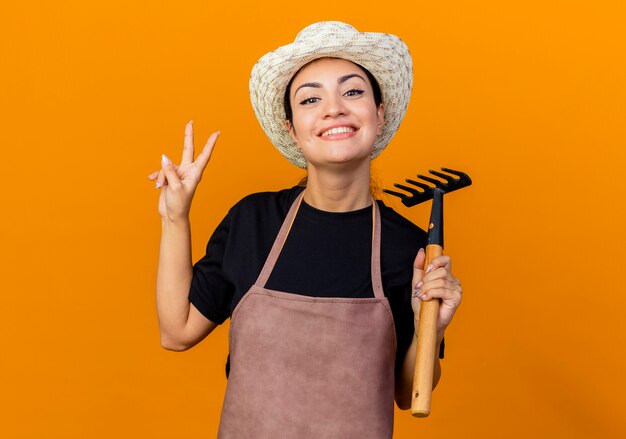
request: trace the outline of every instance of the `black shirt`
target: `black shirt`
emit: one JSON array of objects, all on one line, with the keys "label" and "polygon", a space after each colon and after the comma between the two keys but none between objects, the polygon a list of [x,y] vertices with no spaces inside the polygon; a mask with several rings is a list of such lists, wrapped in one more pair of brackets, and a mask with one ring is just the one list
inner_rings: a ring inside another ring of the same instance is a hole
[{"label": "black shirt", "polygon": [[[329,212],[318,210],[303,201],[274,269],[266,285],[270,289],[311,296],[326,297],[374,297],[371,281],[371,253],[372,217],[371,206],[351,212]],[[189,300],[206,318],[221,325],[231,314],[241,299],[257,279],[290,206],[303,189],[298,186],[277,192],[266,192],[249,195],[233,206],[217,228],[208,242],[205,256],[194,265]],[[427,233],[382,203],[377,201],[381,215],[381,266],[383,289],[390,303],[397,335],[396,371],[401,364],[414,332],[414,323],[411,302],[411,287],[413,261],[418,250],[426,246]]]}]

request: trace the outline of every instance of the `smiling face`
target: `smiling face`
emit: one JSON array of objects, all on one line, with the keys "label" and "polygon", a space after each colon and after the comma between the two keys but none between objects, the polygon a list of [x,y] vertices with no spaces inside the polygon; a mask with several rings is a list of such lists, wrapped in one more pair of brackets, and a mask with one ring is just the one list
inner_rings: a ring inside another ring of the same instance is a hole
[{"label": "smiling face", "polygon": [[320,166],[369,161],[377,137],[382,131],[384,123],[384,108],[382,104],[376,105],[371,84],[364,70],[350,61],[333,58],[324,58],[312,62],[301,69],[294,78],[291,85],[290,96],[293,122],[286,121],[290,135],[307,160],[308,166]]}]

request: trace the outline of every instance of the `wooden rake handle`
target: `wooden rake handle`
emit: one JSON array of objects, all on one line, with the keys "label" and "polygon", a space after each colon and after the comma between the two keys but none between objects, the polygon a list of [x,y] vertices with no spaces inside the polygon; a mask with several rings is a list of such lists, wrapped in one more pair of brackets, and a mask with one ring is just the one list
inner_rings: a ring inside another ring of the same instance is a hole
[{"label": "wooden rake handle", "polygon": [[[440,301],[439,299],[431,299],[430,301],[422,302],[420,307],[415,368],[412,392],[411,412],[414,417],[427,417],[430,413],[431,399],[432,393],[434,372],[437,350],[437,323]],[[442,255],[442,246],[435,244],[426,245],[426,258],[424,264],[425,269],[435,257]]]}]

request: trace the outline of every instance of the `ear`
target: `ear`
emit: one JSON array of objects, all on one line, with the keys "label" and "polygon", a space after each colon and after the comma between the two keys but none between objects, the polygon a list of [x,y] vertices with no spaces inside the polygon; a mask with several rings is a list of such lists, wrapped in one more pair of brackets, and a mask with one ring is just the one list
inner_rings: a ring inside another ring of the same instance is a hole
[{"label": "ear", "polygon": [[381,103],[378,107],[377,112],[377,135],[383,134],[382,133],[385,121],[384,118],[384,104]]},{"label": "ear", "polygon": [[290,136],[296,145],[297,147],[298,145],[297,138],[296,136],[295,129],[288,119],[285,120],[285,125],[288,131]]}]

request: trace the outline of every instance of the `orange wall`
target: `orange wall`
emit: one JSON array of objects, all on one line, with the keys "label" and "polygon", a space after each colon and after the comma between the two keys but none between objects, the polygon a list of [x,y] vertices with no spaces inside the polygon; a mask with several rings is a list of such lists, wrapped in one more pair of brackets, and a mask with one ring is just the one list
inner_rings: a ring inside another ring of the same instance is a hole
[{"label": "orange wall", "polygon": [[[433,438],[624,437],[625,346],[624,235],[624,152],[626,145],[626,5],[618,1],[479,1],[419,2],[411,8],[392,2],[217,2],[23,1],[0,5],[1,276],[0,436],[9,438],[214,437],[226,381],[223,370],[227,349],[226,324],[188,353],[171,353],[160,348],[153,291],[161,225],[156,212],[157,192],[145,176],[159,165],[161,152],[179,158],[184,124],[194,118],[198,143],[218,128],[223,132],[197,194],[192,214],[194,260],[200,257],[209,236],[230,205],[249,192],[282,188],[294,184],[303,175],[275,151],[256,122],[248,97],[249,69],[264,52],[289,42],[303,26],[324,19],[346,20],[361,30],[393,32],[406,40],[415,59],[415,89],[406,119],[389,149],[374,164],[385,187],[430,168],[446,166],[467,171],[475,185],[450,196],[446,205],[446,252],[453,257],[455,274],[464,282],[464,301],[449,331],[443,380],[435,392],[431,418],[416,420],[406,412],[396,414],[396,438],[428,437]],[[393,200],[387,201],[422,227],[427,223],[428,206],[407,209]]]}]

